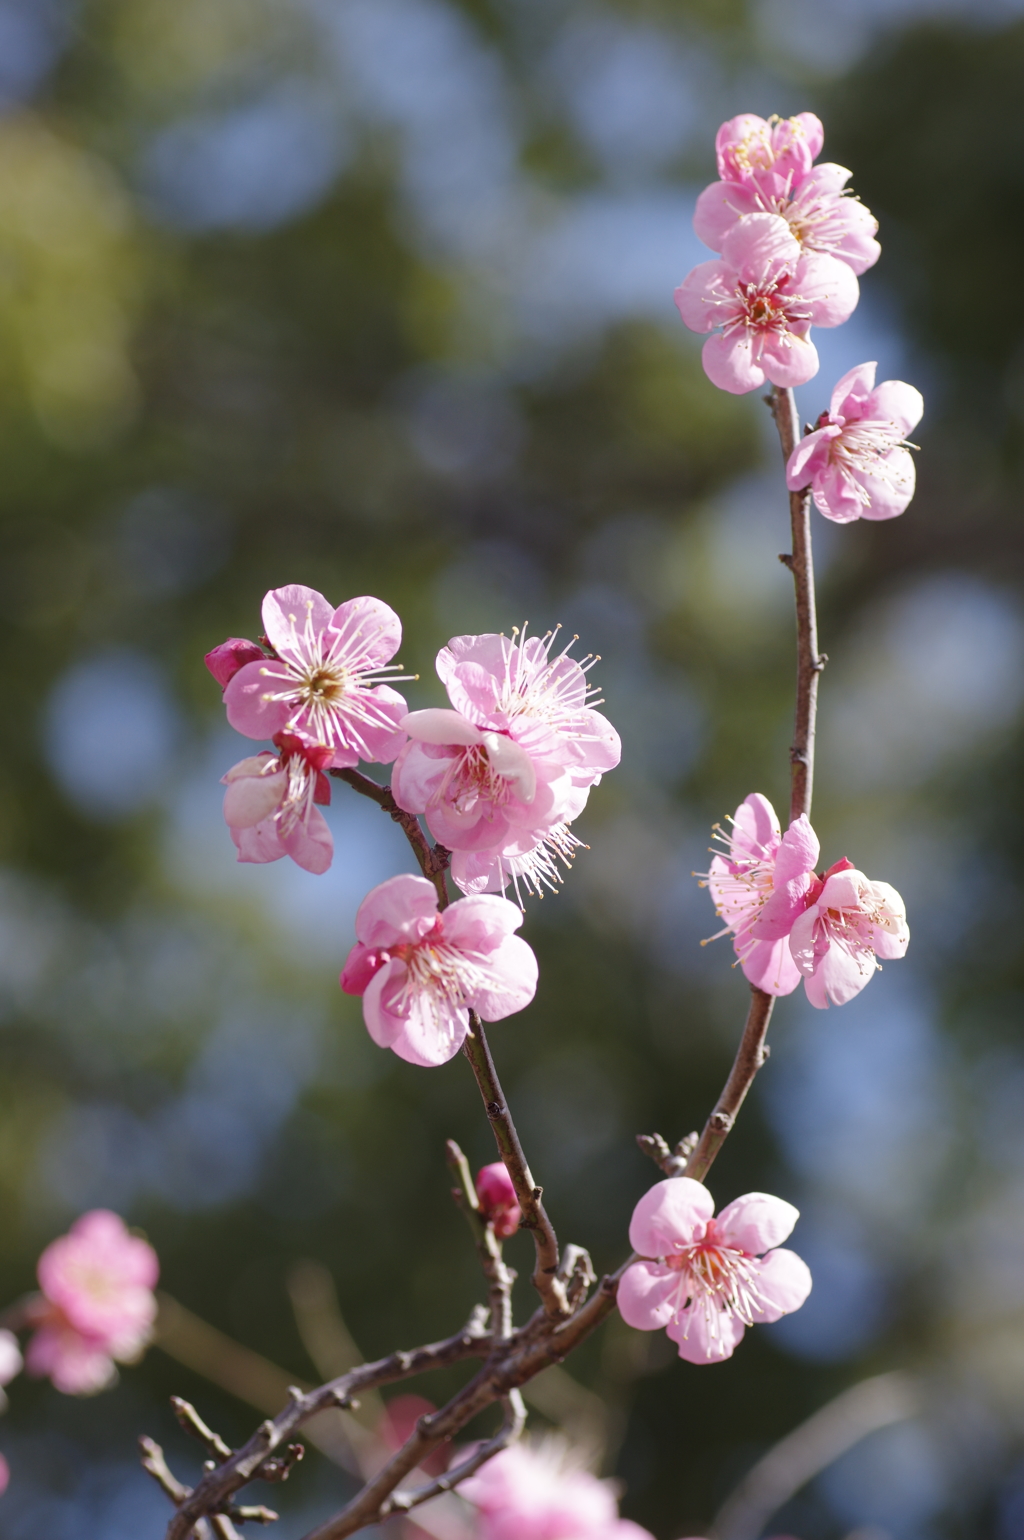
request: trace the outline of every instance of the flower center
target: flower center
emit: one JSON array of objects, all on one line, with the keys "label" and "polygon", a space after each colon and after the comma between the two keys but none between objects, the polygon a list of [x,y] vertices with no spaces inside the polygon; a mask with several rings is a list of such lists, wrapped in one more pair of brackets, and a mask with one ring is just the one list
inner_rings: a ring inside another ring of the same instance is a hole
[{"label": "flower center", "polygon": [[330,666],[324,665],[311,669],[304,680],[300,683],[298,692],[305,705],[309,706],[315,703],[333,703],[342,699],[348,687],[348,671],[339,665]]},{"label": "flower center", "polygon": [[497,808],[506,803],[512,794],[512,782],[494,769],[485,744],[468,745],[456,758],[431,798],[432,807],[445,802],[461,814],[469,814],[480,801]]},{"label": "flower center", "polygon": [[758,1282],[760,1275],[759,1259],[740,1250],[711,1243],[705,1239],[665,1259],[668,1268],[683,1275],[682,1281],[687,1291],[687,1303],[696,1310],[701,1310],[710,1324],[718,1313],[737,1318],[747,1326],[754,1325],[754,1317],[762,1313],[765,1301]]}]

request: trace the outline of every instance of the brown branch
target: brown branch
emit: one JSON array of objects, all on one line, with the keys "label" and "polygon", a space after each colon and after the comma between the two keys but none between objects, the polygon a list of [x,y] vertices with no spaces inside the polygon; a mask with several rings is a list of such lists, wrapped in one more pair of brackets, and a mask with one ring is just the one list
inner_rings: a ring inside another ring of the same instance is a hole
[{"label": "brown branch", "polygon": [[496,1342],[508,1340],[512,1331],[511,1293],[516,1274],[503,1260],[502,1247],[495,1234],[493,1226],[485,1221],[479,1209],[479,1202],[466,1157],[457,1143],[450,1139],[446,1142],[446,1160],[458,1184],[453,1190],[453,1197],[467,1220],[488,1283],[491,1333]]},{"label": "brown branch", "polygon": [[[813,782],[818,678],[828,659],[818,649],[815,595],[811,536],[811,493],[809,487],[789,494],[792,541],[792,554],[780,558],[792,572],[795,588],[798,660],[794,740],[791,750],[791,791],[790,822],[802,815],[810,816]],[[773,386],[771,397],[767,398],[777,426],[784,462],[788,460],[801,435],[799,418],[792,389]]]},{"label": "brown branch", "polygon": [[758,1071],[769,1055],[765,1040],[775,998],[751,984],[751,1002],[743,1033],[729,1076],[685,1169],[684,1175],[702,1182],[734,1124],[736,1116]]},{"label": "brown branch", "polygon": [[476,1012],[470,1011],[470,1032],[462,1048],[475,1076],[501,1157],[511,1178],[522,1214],[520,1227],[531,1231],[534,1237],[536,1265],[531,1279],[541,1298],[546,1315],[554,1319],[565,1318],[570,1312],[564,1286],[559,1277],[559,1248],[556,1234],[542,1202],[542,1188],[535,1183],[504,1096],[482,1024]]},{"label": "brown branch", "polygon": [[445,875],[450,861],[450,853],[441,845],[431,846],[416,816],[400,808],[396,802],[389,786],[382,786],[353,768],[331,769],[331,775],[344,781],[360,794],[376,802],[403,830],[413,850],[422,873],[433,883],[437,891],[440,909],[446,908],[449,900]]},{"label": "brown branch", "polygon": [[469,1477],[520,1436],[526,1421],[526,1409],[519,1391],[514,1389],[504,1401],[505,1415],[502,1426],[494,1437],[479,1445],[471,1456],[427,1485],[407,1492],[395,1492],[384,1506],[383,1513],[405,1512],[443,1493],[450,1492],[462,1481]]}]

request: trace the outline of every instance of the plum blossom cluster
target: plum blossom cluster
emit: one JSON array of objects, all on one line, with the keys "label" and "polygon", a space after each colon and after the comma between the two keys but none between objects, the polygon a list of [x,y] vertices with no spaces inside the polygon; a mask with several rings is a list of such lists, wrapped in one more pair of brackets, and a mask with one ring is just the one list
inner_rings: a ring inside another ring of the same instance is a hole
[{"label": "plum blossom cluster", "polygon": [[568,1450],[553,1438],[542,1442],[522,1442],[502,1451],[459,1487],[460,1493],[476,1508],[478,1540],[652,1540],[650,1533],[631,1521],[619,1517],[613,1486],[573,1464]]},{"label": "plum blossom cluster", "polygon": [[870,880],[844,857],[818,875],[819,841],[805,815],[795,820],[783,835],[772,803],[756,792],[747,797],[728,821],[729,830],[714,826],[721,851],[714,853],[708,873],[698,874],[710,893],[724,928],[711,940],[730,933],[741,969],[750,982],[774,997],[790,994],[803,982],[808,1001],[817,1008],[846,1004],[866,986],[883,961],[904,956],[910,939],[903,899],[888,883]]},{"label": "plum blossom cluster", "polygon": [[[847,187],[851,172],[833,163],[814,164],[824,142],[824,128],[812,113],[785,120],[742,114],[721,125],[715,141],[719,179],[700,193],[693,216],[696,235],[719,256],[694,268],[675,291],[675,302],[686,327],[707,337],[702,356],[707,376],[721,389],[740,395],[769,383],[783,388],[806,384],[820,368],[811,328],[839,326],[849,318],[859,301],[858,277],[878,260],[877,222]],[[815,503],[825,516],[842,523],[861,517],[884,520],[903,512],[913,496],[915,479],[907,438],[923,414],[920,392],[896,380],[875,386],[875,363],[857,365],[836,385],[829,408],[789,458],[786,477],[792,491],[812,486]]]}]

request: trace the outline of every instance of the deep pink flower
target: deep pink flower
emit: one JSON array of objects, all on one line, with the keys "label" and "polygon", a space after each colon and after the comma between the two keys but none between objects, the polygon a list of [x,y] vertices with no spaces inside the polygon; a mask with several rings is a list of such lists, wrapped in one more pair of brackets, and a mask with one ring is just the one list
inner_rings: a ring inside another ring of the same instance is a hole
[{"label": "deep pink flower", "polygon": [[831,868],[808,892],[806,906],[793,923],[789,941],[792,956],[803,977],[808,1000],[818,1008],[845,1004],[862,990],[880,965],[878,959],[901,958],[910,942],[904,903],[898,892],[885,882],[874,882],[844,861]]},{"label": "deep pink flower", "polygon": [[818,354],[808,335],[812,324],[831,328],[845,321],[858,303],[859,286],[850,266],[834,257],[814,251],[804,252],[785,220],[775,214],[755,213],[742,218],[723,238],[721,259],[698,264],[675,291],[675,303],[686,326],[699,333],[714,332],[705,343],[702,354],[705,371],[715,385],[732,393],[744,393],[763,385],[766,379],[779,386],[802,385],[818,371]]},{"label": "deep pink flower", "polygon": [[722,124],[716,136],[715,146],[719,176],[723,181],[756,186],[769,195],[778,196],[797,188],[808,175],[824,141],[824,129],[819,119],[812,113],[806,112],[789,119],[780,119],[777,115],[767,120],[752,114],[742,114]]},{"label": "deep pink flower", "polygon": [[531,851],[558,825],[569,823],[583,809],[591,786],[618,763],[621,751],[617,732],[589,703],[594,693],[587,685],[586,671],[593,659],[576,662],[565,650],[551,658],[556,631],[541,639],[521,637],[518,642],[496,634],[456,637],[438,654],[437,669],[454,708],[411,712],[400,722],[411,738],[395,763],[391,784],[396,801],[406,811],[424,815],[433,837],[451,850],[521,854]]},{"label": "deep pink flower", "polygon": [[334,609],[322,595],[301,585],[290,585],[267,593],[261,611],[267,638],[277,657],[245,663],[230,679],[224,694],[230,724],[249,738],[267,739],[282,731],[303,733],[313,742],[331,745],[335,767],[352,767],[362,760],[389,763],[406,740],[397,725],[407,709],[405,699],[382,680],[400,666],[388,663],[402,640],[400,618],[382,601],[369,597],[354,598]]},{"label": "deep pink flower", "polygon": [[249,662],[266,662],[266,655],[257,644],[245,639],[237,638],[229,638],[206,654],[204,660],[209,671],[224,690],[237,672]]},{"label": "deep pink flower", "polygon": [[435,886],[424,878],[403,873],[373,888],[360,906],[355,925],[357,939],[339,980],[346,993],[362,995],[364,1019],[372,1040],[414,1064],[432,1066],[446,1062],[458,1052],[469,1030],[469,1010],[474,1009],[485,1022],[500,1020],[524,1008],[534,996],[537,982],[537,960],[527,943],[512,933],[522,924],[522,911],[502,897],[483,895],[461,898],[439,914]]},{"label": "deep pink flower", "polygon": [[710,940],[731,932],[734,936],[734,949],[748,981],[775,996],[790,994],[800,983],[800,973],[790,953],[787,937],[806,900],[821,847],[807,818],[801,815],[783,835],[773,805],[762,794],[752,794],[736,809],[730,833],[715,825],[715,836],[726,850],[714,854],[708,873],[702,875],[702,884],[707,886],[725,928]]},{"label": "deep pink flower", "polygon": [[915,492],[915,467],[905,439],[923,416],[923,398],[917,389],[900,381],[886,381],[875,387],[876,362],[867,362],[852,369],[835,385],[829,411],[822,414],[815,429],[796,445],[787,463],[787,483],[794,492],[810,484],[818,510],[836,522],[849,522],[861,517],[883,520],[902,514]]},{"label": "deep pink flower", "polygon": [[802,1306],[811,1288],[811,1276],[803,1260],[779,1245],[789,1236],[799,1212],[787,1202],[767,1194],[751,1193],[737,1199],[714,1218],[714,1203],[706,1187],[688,1177],[661,1180],[641,1198],[634,1211],[629,1231],[630,1243],[642,1258],[627,1268],[618,1286],[617,1304],[626,1323],[644,1331],[664,1327],[682,1357],[693,1363],[709,1363],[730,1357],[749,1325],[774,1321]]},{"label": "deep pink flower", "polygon": [[334,760],[333,748],[311,742],[301,733],[277,733],[273,739],[278,753],[263,752],[236,764],[221,778],[226,787],[223,813],[241,862],[266,863],[289,855],[302,869],[319,874],[329,869],[333,854],[333,839],[325,820],[314,804],[329,804],[331,786],[323,771]]},{"label": "deep pink flower", "polygon": [[588,849],[572,832],[566,823],[558,823],[536,842],[511,842],[496,850],[454,851],[449,865],[452,878],[463,893],[503,892],[511,882],[519,905],[523,909],[523,889],[541,898],[545,888],[555,893],[564,880],[560,866],[570,869],[577,849]]},{"label": "deep pink flower", "polygon": [[135,1362],[149,1342],[157,1308],[153,1291],[160,1271],[154,1248],[129,1233],[120,1217],[106,1210],[93,1210],[76,1221],[68,1234],[52,1242],[41,1255],[37,1271],[43,1299],[34,1317],[38,1328],[28,1347],[25,1364],[30,1375],[49,1375],[57,1389],[69,1394],[89,1394],[106,1387],[115,1377],[114,1361]]},{"label": "deep pink flower", "polygon": [[514,1186],[505,1165],[499,1161],[481,1168],[477,1175],[475,1185],[481,1212],[492,1225],[496,1236],[501,1240],[517,1232],[521,1217],[521,1211],[517,1200]]},{"label": "deep pink flower", "polygon": [[572,1467],[563,1446],[552,1440],[541,1443],[518,1443],[500,1452],[458,1488],[461,1495],[479,1510],[479,1540],[652,1540],[647,1531],[618,1516],[614,1488],[584,1470]]}]

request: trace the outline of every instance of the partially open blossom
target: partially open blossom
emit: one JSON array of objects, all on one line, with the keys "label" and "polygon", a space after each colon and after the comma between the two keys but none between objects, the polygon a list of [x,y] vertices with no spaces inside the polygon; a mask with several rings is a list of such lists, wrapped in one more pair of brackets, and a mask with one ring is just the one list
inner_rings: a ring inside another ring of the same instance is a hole
[{"label": "partially open blossom", "polygon": [[58,1390],[68,1394],[89,1394],[107,1387],[115,1377],[114,1361],[135,1362],[149,1341],[156,1315],[155,1287],[160,1269],[155,1251],[145,1241],[131,1235],[118,1215],[106,1210],[94,1210],[77,1219],[68,1234],[52,1242],[42,1253],[37,1268],[42,1300],[33,1309],[33,1323],[38,1327],[28,1347],[25,1364],[30,1375],[49,1376]]},{"label": "partially open blossom", "polygon": [[321,874],[332,864],[333,840],[325,820],[314,804],[330,802],[330,784],[323,770],[334,760],[333,748],[312,742],[301,733],[280,732],[273,737],[277,753],[264,752],[239,762],[221,778],[227,789],[224,800],[224,816],[241,862],[266,863],[289,855],[302,869]]},{"label": "partially open blossom", "polygon": [[630,1521],[619,1518],[614,1487],[573,1464],[567,1449],[555,1440],[518,1443],[500,1452],[460,1485],[459,1493],[479,1510],[478,1540],[651,1540],[649,1533]]},{"label": "partially open blossom", "polygon": [[774,1321],[802,1306],[811,1288],[810,1270],[796,1254],[779,1246],[790,1234],[799,1214],[791,1204],[771,1195],[753,1192],[733,1201],[714,1218],[714,1202],[705,1186],[685,1176],[658,1181],[638,1202],[629,1228],[630,1244],[642,1257],[627,1268],[618,1286],[617,1304],[626,1323],[644,1331],[664,1328],[683,1358],[698,1364],[728,1359],[750,1325]]},{"label": "partially open blossom", "polygon": [[725,852],[715,854],[702,883],[707,886],[724,927],[714,938],[732,932],[734,949],[745,977],[754,985],[775,996],[790,994],[800,983],[800,973],[790,953],[788,935],[810,889],[820,844],[807,818],[801,815],[783,835],[774,809],[766,797],[755,793],[747,797],[733,816],[729,833],[716,824],[715,833]]},{"label": "partially open blossom", "polygon": [[266,655],[261,647],[248,639],[230,638],[206,654],[204,660],[207,668],[224,690],[237,672],[248,663],[257,662],[262,663],[266,661]]},{"label": "partially open blossom", "polygon": [[788,119],[775,116],[766,120],[754,114],[741,114],[723,123],[717,132],[715,144],[719,175],[723,181],[756,186],[768,195],[778,196],[800,185],[810,172],[824,141],[824,128],[816,115],[806,112]]},{"label": "partially open blossom", "polygon": [[533,950],[513,932],[522,924],[522,911],[501,896],[477,895],[457,900],[439,914],[435,886],[423,877],[403,873],[370,891],[356,914],[356,941],[339,980],[345,992],[362,996],[364,1020],[373,1041],[415,1064],[431,1066],[446,1062],[458,1052],[469,1030],[469,1011],[474,1009],[485,1022],[500,1020],[524,1008],[535,995],[538,969]]},{"label": "partially open blossom", "polygon": [[591,786],[619,762],[620,742],[610,723],[589,704],[595,692],[587,685],[586,671],[593,659],[570,659],[567,648],[551,657],[556,631],[541,639],[521,637],[519,641],[495,634],[456,637],[438,654],[437,667],[453,708],[415,711],[400,721],[410,740],[395,762],[391,785],[396,802],[407,811],[424,815],[433,837],[452,851],[522,854],[535,848],[556,826],[569,823],[583,809]]},{"label": "partially open blossom", "polygon": [[721,259],[698,264],[675,291],[675,303],[686,326],[699,333],[713,333],[704,344],[702,357],[706,373],[715,385],[732,393],[744,393],[763,385],[766,379],[779,386],[798,386],[813,377],[819,367],[817,352],[809,336],[812,324],[830,328],[845,322],[857,304],[860,289],[851,267],[831,255],[803,250],[786,221],[776,214],[752,213],[735,224],[723,237]]},{"label": "partially open blossom", "polygon": [[500,1239],[508,1238],[517,1231],[521,1217],[521,1212],[511,1178],[503,1162],[498,1161],[481,1168],[477,1175],[475,1186],[482,1216],[493,1225],[495,1235]]},{"label": "partially open blossom", "polygon": [[872,881],[844,860],[830,869],[809,891],[805,908],[794,921],[789,940],[791,954],[804,979],[805,990],[810,1003],[819,1008],[845,1004],[863,989],[880,965],[878,960],[903,957],[910,941],[904,903],[898,892],[887,883]]},{"label": "partially open blossom", "polygon": [[862,517],[881,521],[903,513],[915,491],[915,468],[906,439],[923,415],[923,398],[917,389],[900,381],[886,381],[875,387],[876,362],[866,362],[849,371],[833,389],[829,412],[822,413],[814,430],[797,443],[787,463],[787,485],[795,491],[811,485],[816,506],[827,517],[837,522],[849,522]]},{"label": "partially open blossom", "polygon": [[268,642],[276,656],[249,661],[230,677],[224,694],[229,723],[249,738],[268,739],[283,731],[302,733],[314,742],[331,746],[334,766],[351,768],[361,759],[389,763],[406,740],[397,723],[407,710],[405,699],[385,682],[400,666],[389,664],[401,641],[401,624],[395,612],[375,597],[354,598],[335,608],[319,593],[301,585],[289,585],[267,593],[261,612]]},{"label": "partially open blossom", "polygon": [[511,882],[518,904],[523,907],[523,889],[541,899],[545,888],[556,893],[563,880],[561,868],[570,869],[577,849],[588,848],[572,832],[566,823],[558,823],[537,841],[511,842],[495,850],[453,851],[450,864],[452,878],[463,893],[503,892]]}]

